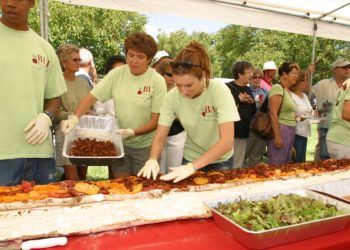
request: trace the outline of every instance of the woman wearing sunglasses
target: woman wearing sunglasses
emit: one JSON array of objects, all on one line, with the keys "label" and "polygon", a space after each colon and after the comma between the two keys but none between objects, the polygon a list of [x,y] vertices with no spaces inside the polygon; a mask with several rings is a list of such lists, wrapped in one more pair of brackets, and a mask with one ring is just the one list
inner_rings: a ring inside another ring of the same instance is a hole
[{"label": "woman wearing sunglasses", "polygon": [[184,156],[181,166],[172,166],[171,172],[161,177],[162,180],[178,182],[192,175],[197,169],[206,170],[216,170],[230,167],[232,163],[234,130],[234,122],[240,119],[235,104],[234,100],[227,86],[219,81],[211,80],[210,66],[209,57],[203,46],[194,40],[189,45],[182,49],[171,64],[172,72],[174,81],[177,87],[169,91],[166,95],[162,104],[160,117],[155,137],[152,142],[151,153],[149,159],[138,175],[149,178],[153,176],[154,180],[159,172],[159,166],[157,160],[162,150],[171,125],[177,117],[186,131],[187,136],[184,149]]},{"label": "woman wearing sunglasses", "polygon": [[54,121],[54,125],[56,144],[56,165],[64,167],[65,180],[81,180],[85,179],[87,171],[87,166],[81,166],[78,168],[74,165],[66,158],[62,156],[62,152],[64,140],[64,133],[59,128],[60,121],[67,119],[69,114],[73,114],[78,104],[90,91],[88,83],[85,79],[75,76],[75,73],[79,71],[79,68],[81,59],[79,53],[79,49],[76,45],[70,44],[64,44],[57,50],[58,57],[60,61],[67,87],[67,91],[61,97],[61,109],[59,115]]}]

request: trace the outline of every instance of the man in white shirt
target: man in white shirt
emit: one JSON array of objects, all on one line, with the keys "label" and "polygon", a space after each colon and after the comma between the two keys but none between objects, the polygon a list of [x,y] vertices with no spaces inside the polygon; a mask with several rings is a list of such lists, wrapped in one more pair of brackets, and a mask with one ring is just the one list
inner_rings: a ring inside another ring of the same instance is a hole
[{"label": "man in white shirt", "polygon": [[330,158],[328,152],[326,142],[326,137],[328,130],[329,124],[332,118],[332,109],[336,98],[339,92],[343,88],[343,84],[350,76],[350,63],[348,59],[343,58],[339,58],[333,63],[332,67],[333,77],[329,79],[324,79],[320,81],[313,86],[311,90],[311,96],[315,95],[317,102],[317,110],[319,114],[322,119],[318,127],[319,138],[318,143],[315,150],[315,161],[328,159]]}]

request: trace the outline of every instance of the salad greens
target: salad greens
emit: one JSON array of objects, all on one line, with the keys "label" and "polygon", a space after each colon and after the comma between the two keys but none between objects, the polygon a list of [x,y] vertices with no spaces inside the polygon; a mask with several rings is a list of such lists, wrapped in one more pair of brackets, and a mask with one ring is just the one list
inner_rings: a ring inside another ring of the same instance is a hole
[{"label": "salad greens", "polygon": [[321,201],[306,197],[294,194],[285,195],[281,194],[268,200],[256,201],[241,200],[241,201],[232,203],[220,204],[215,209],[231,220],[243,227],[249,230],[255,231],[259,231],[296,224],[325,218],[335,216],[341,214],[337,209],[335,205],[325,204]]}]

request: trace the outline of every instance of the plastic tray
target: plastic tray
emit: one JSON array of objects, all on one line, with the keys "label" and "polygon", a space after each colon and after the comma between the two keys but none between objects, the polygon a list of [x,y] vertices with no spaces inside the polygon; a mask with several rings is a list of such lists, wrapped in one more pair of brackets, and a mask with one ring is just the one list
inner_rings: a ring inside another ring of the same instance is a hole
[{"label": "plastic tray", "polygon": [[[206,205],[210,208],[215,221],[219,227],[247,247],[254,249],[262,249],[305,239],[343,230],[347,225],[350,219],[350,205],[323,195],[307,190],[301,189],[299,190],[293,190],[264,194],[250,195],[212,201],[206,202]],[[254,201],[261,200],[266,200],[276,196],[279,194],[297,194],[320,200],[328,204],[332,204],[337,206],[338,210],[345,212],[345,214],[318,220],[282,227],[261,231],[251,231],[244,228],[227,218],[215,209],[219,203],[224,203],[237,202],[241,199],[245,199]]]},{"label": "plastic tray", "polygon": [[[82,116],[76,128],[70,131],[65,137],[63,148],[63,156],[68,158],[72,164],[78,165],[99,166],[114,165],[118,163],[124,156],[124,150],[121,137],[115,131],[118,127],[115,119],[110,117],[86,116]],[[121,154],[117,156],[73,156],[69,155],[70,150],[72,146],[72,142],[79,138],[84,139],[86,138],[100,140],[110,140],[114,145],[117,151]]]}]

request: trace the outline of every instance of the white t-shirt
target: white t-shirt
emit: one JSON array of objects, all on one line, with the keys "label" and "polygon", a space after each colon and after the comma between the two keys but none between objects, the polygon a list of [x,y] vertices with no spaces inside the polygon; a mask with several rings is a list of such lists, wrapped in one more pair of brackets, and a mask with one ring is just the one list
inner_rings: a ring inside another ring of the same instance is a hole
[{"label": "white t-shirt", "polygon": [[[312,107],[306,94],[304,92],[303,94],[303,98],[300,97],[294,93],[291,93],[294,101],[296,105],[296,115],[298,116],[302,115],[311,114],[312,110]],[[310,133],[310,124],[306,121],[308,120],[304,120],[302,121],[297,121],[295,134],[305,137],[307,137]]]}]

